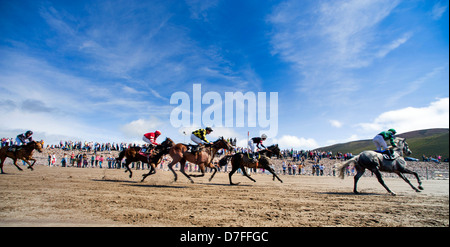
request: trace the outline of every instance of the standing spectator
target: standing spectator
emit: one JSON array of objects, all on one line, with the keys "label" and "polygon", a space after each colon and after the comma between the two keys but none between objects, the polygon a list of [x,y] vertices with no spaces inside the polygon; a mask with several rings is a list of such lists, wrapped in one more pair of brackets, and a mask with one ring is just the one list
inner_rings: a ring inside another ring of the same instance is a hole
[{"label": "standing spectator", "polygon": [[108,165],[108,169],[111,169],[112,167],[112,159],[111,154],[110,157],[109,155],[107,159]]},{"label": "standing spectator", "polygon": [[293,175],[296,175],[297,165],[294,163],[292,166]]},{"label": "standing spectator", "polygon": [[51,166],[56,166],[56,162],[57,158],[56,160],[56,155],[54,154],[52,154],[51,159]]},{"label": "standing spectator", "polygon": [[64,153],[62,158],[61,161],[61,167],[66,167],[67,160],[67,156],[66,153]]},{"label": "standing spectator", "polygon": [[95,162],[95,155],[92,155],[91,158],[91,166],[93,169]]},{"label": "standing spectator", "polygon": [[83,163],[83,167],[87,167],[88,166],[88,162],[86,154],[84,154],[82,155]]},{"label": "standing spectator", "polygon": [[303,174],[304,165],[301,163],[298,165],[298,174],[301,175]]},{"label": "standing spectator", "polygon": [[50,168],[52,159],[52,155],[50,152],[48,155],[48,165]]},{"label": "standing spectator", "polygon": [[104,158],[102,154],[99,159],[99,167],[102,168],[102,164],[104,160]]}]

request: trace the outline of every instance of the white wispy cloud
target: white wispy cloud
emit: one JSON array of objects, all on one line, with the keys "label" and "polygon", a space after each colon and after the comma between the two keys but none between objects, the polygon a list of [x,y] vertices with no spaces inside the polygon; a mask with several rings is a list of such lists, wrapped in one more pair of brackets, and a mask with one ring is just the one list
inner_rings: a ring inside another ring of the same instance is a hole
[{"label": "white wispy cloud", "polygon": [[412,36],[412,32],[406,32],[398,36],[380,28],[380,23],[388,17],[401,1],[378,0],[362,1],[355,0],[341,1],[315,1],[311,2],[293,1],[288,0],[278,5],[268,18],[268,22],[272,24],[273,28],[271,35],[272,53],[287,62],[291,63],[294,70],[300,74],[299,86],[302,92],[307,92],[312,98],[316,98],[317,94],[327,94],[330,102],[335,102],[362,88],[360,82],[351,70],[363,68],[370,66],[374,60],[383,58],[409,40]]},{"label": "white wispy cloud", "polygon": [[330,123],[333,127],[340,128],[343,126],[343,123],[337,120],[329,120]]},{"label": "white wispy cloud", "polygon": [[446,98],[438,99],[427,106],[423,107],[408,107],[396,110],[388,111],[383,113],[378,116],[371,122],[360,123],[355,126],[363,133],[375,133],[384,129],[395,128],[400,133],[416,130],[431,128],[449,128],[449,97]]},{"label": "white wispy cloud", "polygon": [[309,150],[319,147],[318,143],[313,138],[309,138],[299,137],[291,135],[284,135],[279,138],[275,138],[273,139],[273,143],[277,143],[282,149],[285,148],[287,149],[292,148],[300,150],[300,149]]},{"label": "white wispy cloud", "polygon": [[441,2],[438,2],[433,6],[431,14],[433,19],[436,20],[440,19],[445,12],[447,11],[448,7],[448,1],[443,1],[447,3],[445,4]]}]

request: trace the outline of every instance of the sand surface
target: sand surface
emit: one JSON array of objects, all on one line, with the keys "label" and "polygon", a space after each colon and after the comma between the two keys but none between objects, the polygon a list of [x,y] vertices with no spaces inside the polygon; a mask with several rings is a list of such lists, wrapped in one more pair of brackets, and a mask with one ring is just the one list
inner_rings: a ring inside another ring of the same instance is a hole
[{"label": "sand surface", "polygon": [[[398,196],[390,196],[373,176],[362,177],[359,184],[360,195],[353,195],[353,177],[347,177],[343,180],[330,176],[296,176],[280,175],[284,182],[273,181],[271,176],[263,174],[253,174],[256,184],[237,172],[233,177],[233,182],[240,182],[239,186],[230,186],[228,182],[228,173],[218,173],[212,181],[208,181],[209,173],[204,177],[194,178],[196,183],[191,184],[180,172],[178,182],[173,182],[172,172],[159,170],[143,182],[139,182],[145,171],[133,169],[134,175],[131,179],[120,169],[61,167],[51,167],[36,164],[34,172],[27,169],[21,172],[11,165],[5,164],[5,174],[0,174],[0,226],[196,226],[291,226],[295,227],[324,226],[380,227],[403,226],[449,226],[449,180],[423,180],[424,192],[416,193],[400,178],[386,178],[385,182]],[[416,186],[416,180],[410,179]]]}]

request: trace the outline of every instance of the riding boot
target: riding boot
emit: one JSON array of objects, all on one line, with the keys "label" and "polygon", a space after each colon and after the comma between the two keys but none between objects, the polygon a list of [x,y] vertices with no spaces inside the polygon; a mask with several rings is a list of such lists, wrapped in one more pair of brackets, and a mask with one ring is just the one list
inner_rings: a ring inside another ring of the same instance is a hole
[{"label": "riding boot", "polygon": [[256,163],[258,161],[255,154],[253,153],[249,153],[249,157],[252,162],[252,163]]},{"label": "riding boot", "polygon": [[386,150],[385,149],[382,153],[387,155],[389,159],[393,160],[394,158],[394,156],[391,150],[389,149]]},{"label": "riding boot", "polygon": [[19,146],[13,145],[9,147],[8,150],[8,151],[13,152],[17,151],[18,147]]},{"label": "riding boot", "polygon": [[392,149],[388,149],[388,151],[390,159],[394,160],[395,158],[394,153]]}]

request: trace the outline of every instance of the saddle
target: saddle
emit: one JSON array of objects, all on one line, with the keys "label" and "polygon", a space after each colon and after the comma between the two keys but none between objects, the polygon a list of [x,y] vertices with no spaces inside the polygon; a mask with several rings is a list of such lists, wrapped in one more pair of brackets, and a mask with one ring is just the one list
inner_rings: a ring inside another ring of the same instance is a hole
[{"label": "saddle", "polygon": [[373,150],[376,152],[382,154],[384,160],[391,161],[395,160],[398,156],[396,158],[395,156],[391,154],[389,150],[380,151],[376,150]]},{"label": "saddle", "polygon": [[252,163],[256,163],[258,167],[258,160],[261,158],[261,154],[259,153],[247,153],[247,155],[248,159],[252,161]]},{"label": "saddle", "polygon": [[184,144],[188,149],[187,148],[187,152],[196,153],[201,152],[204,148],[209,147],[212,145],[210,144],[197,145],[189,144]]},{"label": "saddle", "polygon": [[9,147],[7,151],[11,152],[15,152],[21,150],[22,148],[22,146],[20,145],[13,145]]}]

